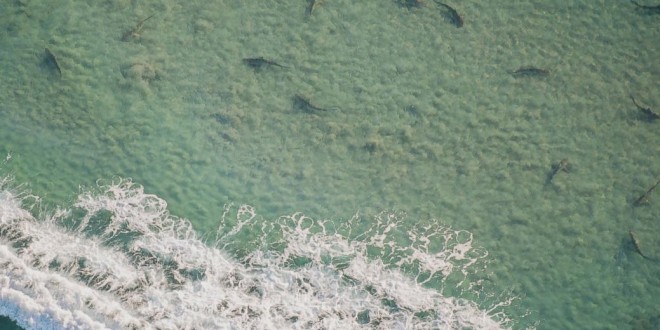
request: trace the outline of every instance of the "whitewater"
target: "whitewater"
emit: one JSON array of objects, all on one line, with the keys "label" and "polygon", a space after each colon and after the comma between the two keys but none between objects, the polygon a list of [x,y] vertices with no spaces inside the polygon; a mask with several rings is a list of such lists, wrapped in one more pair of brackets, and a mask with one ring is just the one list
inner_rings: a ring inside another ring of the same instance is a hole
[{"label": "whitewater", "polygon": [[478,296],[479,281],[467,281],[472,273],[486,270],[487,251],[474,247],[471,233],[436,225],[404,231],[397,230],[402,215],[387,211],[368,222],[356,215],[338,226],[297,213],[272,220],[262,219],[250,205],[226,205],[215,234],[198,235],[189,221],[169,214],[165,200],[144,192],[144,188],[127,179],[117,179],[82,191],[71,207],[46,210],[34,196],[4,177],[0,194],[0,313],[27,329],[411,329],[501,329],[511,321],[500,309],[514,299],[509,297],[480,308],[476,302],[444,293],[474,293]]}]

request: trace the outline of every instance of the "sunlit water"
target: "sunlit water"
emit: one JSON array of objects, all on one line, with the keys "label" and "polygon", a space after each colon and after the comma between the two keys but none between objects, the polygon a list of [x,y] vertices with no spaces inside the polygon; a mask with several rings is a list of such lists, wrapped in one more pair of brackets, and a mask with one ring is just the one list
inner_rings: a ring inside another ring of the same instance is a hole
[{"label": "sunlit water", "polygon": [[[657,15],[626,1],[449,1],[465,19],[465,26],[457,29],[433,0],[415,8],[410,1],[323,0],[310,17],[302,0],[250,1],[0,0],[0,162],[0,179],[10,174],[16,181],[2,189],[13,213],[28,211],[4,227],[2,272],[12,273],[1,300],[14,307],[22,268],[69,277],[75,283],[99,291],[120,310],[128,310],[137,327],[162,327],[168,318],[120,297],[140,294],[149,288],[166,286],[168,295],[185,292],[186,284],[212,282],[214,268],[177,260],[165,251],[171,244],[166,233],[187,236],[191,244],[242,271],[233,281],[249,284],[239,304],[202,314],[155,295],[150,306],[178,305],[176,313],[202,320],[219,313],[227,322],[196,327],[264,327],[255,320],[284,319],[271,327],[310,328],[351,319],[352,327],[422,326],[450,320],[435,303],[457,317],[456,307],[443,303],[447,299],[505,327],[551,329],[655,329],[660,323],[660,264],[638,255],[627,231],[634,230],[644,254],[660,257],[658,191],[650,195],[648,206],[630,205],[658,179],[658,122],[649,122],[631,100],[658,112],[657,83],[660,76]],[[166,225],[134,229],[146,219],[119,220],[129,208],[107,206],[104,212],[78,201],[78,186],[81,196],[114,196],[128,187],[126,181],[110,193],[111,184],[94,181],[130,177],[152,195],[155,209],[188,219],[196,234],[183,221],[161,216]],[[55,312],[32,304],[8,311],[27,328],[75,328],[74,323],[53,324]],[[268,307],[273,283],[295,283],[287,289],[303,297],[281,305],[315,307],[319,320],[302,312]],[[351,302],[367,301],[350,313],[330,294],[313,296],[317,305],[304,299],[334,277],[335,293],[356,292]],[[513,77],[511,71],[528,64],[550,71],[546,77]],[[380,287],[399,277],[396,288],[414,293],[424,308]],[[97,260],[121,260],[107,267],[126,289],[117,289],[116,279],[94,275]],[[241,59],[262,56],[287,66],[253,69]],[[302,94],[327,111],[311,112],[297,107],[291,96]],[[568,159],[572,169],[547,182],[548,171],[561,159]],[[106,326],[125,328],[95,306],[86,308]],[[62,75],[45,57],[46,46],[58,58]],[[474,247],[460,259],[449,255],[469,242]],[[123,37],[146,17],[152,17],[135,36]],[[49,278],[41,278],[27,291],[53,285]],[[32,294],[34,301],[45,301],[55,293],[44,291]],[[94,258],[78,254],[101,245]],[[63,304],[60,311],[88,318]],[[237,323],[235,315],[248,315],[246,324]],[[340,246],[351,251],[333,259]],[[48,246],[48,253],[42,256],[33,251]],[[114,247],[112,257],[97,257]],[[426,293],[439,299],[425,302]]]}]

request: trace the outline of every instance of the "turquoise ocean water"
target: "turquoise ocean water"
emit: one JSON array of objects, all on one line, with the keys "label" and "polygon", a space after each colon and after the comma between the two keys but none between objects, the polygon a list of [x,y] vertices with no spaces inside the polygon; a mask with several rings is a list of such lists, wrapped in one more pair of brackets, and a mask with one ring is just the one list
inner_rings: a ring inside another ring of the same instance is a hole
[{"label": "turquoise ocean water", "polygon": [[[629,1],[465,1],[451,3],[464,18],[464,27],[454,27],[441,5],[429,0],[417,8],[393,1],[324,0],[308,15],[306,1],[257,1],[5,0],[0,7],[0,313],[26,328],[297,328],[660,329],[660,196],[650,193],[647,205],[632,204],[659,179],[659,127],[632,103],[660,112],[657,89],[660,78],[660,14],[639,9]],[[546,69],[549,75],[515,77],[511,72],[526,65]],[[241,59],[263,57],[283,66],[249,67]],[[570,168],[548,179],[554,164],[566,158]],[[629,234],[632,229],[644,255],[638,254]],[[46,47],[56,59],[60,72],[46,53]],[[296,95],[311,101],[306,107]]]}]

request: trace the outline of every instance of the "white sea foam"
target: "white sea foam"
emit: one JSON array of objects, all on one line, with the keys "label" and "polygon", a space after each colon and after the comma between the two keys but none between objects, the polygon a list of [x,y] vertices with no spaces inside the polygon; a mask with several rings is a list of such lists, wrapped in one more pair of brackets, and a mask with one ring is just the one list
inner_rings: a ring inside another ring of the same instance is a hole
[{"label": "white sea foam", "polygon": [[472,246],[472,234],[435,225],[400,231],[401,215],[388,212],[368,221],[357,216],[338,225],[329,221],[317,221],[298,213],[272,220],[260,218],[252,207],[227,205],[221,218],[215,240],[206,243],[199,238],[188,221],[170,215],[164,199],[148,194],[129,180],[122,180],[82,192],[71,209],[48,212],[28,211],[28,195],[16,195],[4,179],[0,188],[0,314],[10,317],[25,328],[50,329],[343,329],[367,328],[388,329],[500,329],[511,322],[500,310],[511,299],[504,299],[485,308],[459,295],[471,292],[477,297],[479,281],[469,280],[475,272],[484,271],[487,253]]}]

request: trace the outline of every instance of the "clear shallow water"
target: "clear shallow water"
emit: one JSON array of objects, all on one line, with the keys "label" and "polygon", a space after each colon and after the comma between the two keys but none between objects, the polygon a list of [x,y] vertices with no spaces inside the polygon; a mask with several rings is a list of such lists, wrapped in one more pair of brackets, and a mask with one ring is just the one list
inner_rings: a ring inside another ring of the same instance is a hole
[{"label": "clear shallow water", "polygon": [[[648,254],[657,255],[658,207],[633,208],[630,204],[656,180],[657,130],[641,118],[628,97],[631,92],[645,105],[657,110],[658,46],[657,17],[637,11],[628,4],[520,2],[514,4],[466,3],[456,7],[465,15],[466,26],[456,30],[433,5],[409,10],[393,3],[328,1],[307,19],[302,4],[278,1],[269,6],[231,1],[139,4],[126,1],[107,1],[102,3],[17,1],[2,3],[0,117],[0,151],[11,156],[2,168],[42,199],[46,209],[73,206],[79,186],[94,187],[96,181],[128,176],[168,203],[171,213],[189,219],[200,233],[216,232],[225,204],[251,204],[265,220],[296,212],[340,224],[358,212],[367,225],[385,210],[408,215],[398,224],[402,233],[416,226],[445,224],[470,233],[489,253],[488,281],[496,292],[509,292],[522,299],[520,310],[512,310],[512,318],[531,312],[523,323],[549,329],[622,328],[651,325],[658,319],[657,265],[638,258],[626,234],[633,228]],[[308,114],[293,106],[292,95],[302,93],[321,106],[340,108],[330,113]],[[551,70],[545,79],[514,79],[508,72],[530,63]],[[241,57],[266,56],[290,67],[254,71],[241,63]],[[560,173],[551,185],[544,184],[552,163],[567,157],[573,166],[570,173]],[[43,48],[48,46],[58,57],[63,70],[62,80],[44,61]],[[155,12],[136,40],[121,41],[124,32]]]}]

